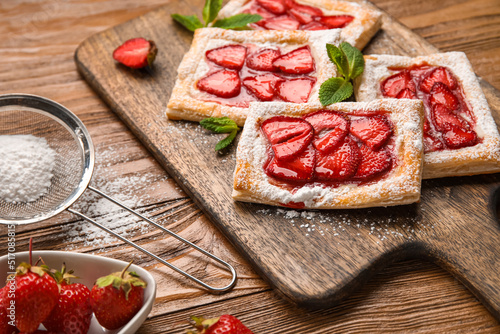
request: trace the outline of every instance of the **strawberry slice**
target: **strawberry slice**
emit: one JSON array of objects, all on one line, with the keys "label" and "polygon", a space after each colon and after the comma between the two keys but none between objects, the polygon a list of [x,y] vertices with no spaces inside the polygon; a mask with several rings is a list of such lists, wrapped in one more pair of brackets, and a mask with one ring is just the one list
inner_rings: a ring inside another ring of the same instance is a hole
[{"label": "strawberry slice", "polygon": [[424,153],[432,152],[437,151],[444,149],[444,144],[438,139],[428,134],[424,133],[423,139],[424,147]]},{"label": "strawberry slice", "polygon": [[243,13],[252,14],[256,14],[260,15],[264,19],[275,17],[275,15],[257,4],[256,2],[253,2],[250,8],[247,9],[242,12]]},{"label": "strawberry slice", "polygon": [[279,98],[286,102],[299,103],[305,103],[308,101],[310,93],[314,84],[316,80],[312,78],[296,78],[294,79],[277,81],[275,91]]},{"label": "strawberry slice", "polygon": [[242,80],[243,85],[256,97],[260,100],[265,101],[269,101],[273,99],[275,95],[275,91],[274,90],[275,84],[280,78],[273,74],[269,73],[267,74],[261,75],[253,77],[247,77]]},{"label": "strawberry slice", "polygon": [[273,66],[285,73],[294,74],[306,74],[314,71],[314,60],[311,54],[310,50],[308,46],[305,46],[289,52],[279,57],[273,62]]},{"label": "strawberry slice", "polygon": [[197,88],[202,91],[224,98],[229,98],[237,96],[240,92],[241,88],[241,82],[238,73],[234,71],[228,70],[220,70],[209,75],[199,80],[196,84]]},{"label": "strawberry slice", "polygon": [[288,12],[292,15],[302,24],[306,24],[313,21],[313,17],[318,16],[322,16],[323,14],[322,10],[318,8],[306,5],[300,4],[292,0],[286,0],[286,4],[289,8]]},{"label": "strawberry slice", "polygon": [[157,52],[157,48],[154,42],[143,38],[134,38],[126,41],[113,51],[113,58],[117,61],[128,67],[136,69],[143,68],[147,66],[151,66],[156,56]]},{"label": "strawberry slice", "polygon": [[406,69],[393,75],[384,80],[381,84],[381,89],[383,96],[397,98],[398,94],[403,90],[408,88],[410,91],[415,92],[416,88],[415,84],[412,79],[411,75],[409,71]]},{"label": "strawberry slice", "polygon": [[401,90],[396,97],[396,98],[401,99],[403,98],[408,99],[416,99],[418,98],[415,92],[409,89],[410,88],[406,88],[402,90]]},{"label": "strawberry slice", "polygon": [[301,118],[285,116],[276,116],[264,121],[261,127],[262,130],[270,142],[275,155],[275,158],[279,160],[289,160],[295,158],[307,148],[311,142],[313,137],[313,129],[311,125]]},{"label": "strawberry slice", "polygon": [[323,110],[307,115],[304,119],[314,127],[314,135],[313,144],[315,148],[325,154],[327,154],[335,149],[342,142],[348,133],[349,125],[348,119],[339,113],[334,111]]},{"label": "strawberry slice", "polygon": [[280,15],[285,13],[287,8],[286,8],[284,0],[256,0],[257,3],[265,9],[270,12],[277,15]]},{"label": "strawberry slice", "polygon": [[360,152],[358,146],[350,136],[346,136],[338,148],[329,154],[325,154],[320,151],[317,152],[317,158],[315,170],[316,178],[321,181],[342,181],[354,176],[358,167],[360,159]]},{"label": "strawberry slice", "polygon": [[441,132],[445,132],[451,129],[453,126],[461,128],[468,128],[469,126],[467,122],[463,118],[456,114],[445,106],[441,104],[435,104],[432,108],[432,112],[431,114],[433,122],[437,130]]},{"label": "strawberry slice", "polygon": [[297,30],[301,23],[294,18],[290,16],[286,15],[282,15],[280,16],[274,17],[258,21],[256,24],[268,30]]},{"label": "strawberry slice", "polygon": [[206,58],[211,61],[225,68],[238,70],[242,68],[245,60],[247,50],[245,46],[235,44],[233,45],[229,45],[206,51]]},{"label": "strawberry slice", "polygon": [[430,95],[431,93],[430,100],[431,105],[440,104],[444,105],[451,110],[456,110],[459,106],[459,102],[457,98],[449,88],[444,84],[439,82],[434,84],[431,90]]},{"label": "strawberry slice", "polygon": [[268,71],[272,72],[277,70],[273,65],[274,61],[281,56],[280,50],[265,48],[257,51],[248,56],[246,60],[246,65],[250,68],[255,70],[264,71]]},{"label": "strawberry slice", "polygon": [[347,15],[334,15],[332,16],[321,16],[315,17],[316,20],[332,29],[339,28],[343,28],[349,24],[354,18],[353,16]]},{"label": "strawberry slice", "polygon": [[476,145],[478,141],[477,134],[472,130],[467,129],[460,127],[452,126],[450,130],[443,134],[442,138],[447,146],[454,149]]},{"label": "strawberry slice", "polygon": [[374,151],[365,145],[361,144],[360,147],[360,153],[361,159],[356,173],[353,178],[359,180],[366,181],[375,177],[386,171],[390,168],[392,159],[390,154],[384,149],[378,151]]},{"label": "strawberry slice", "polygon": [[301,29],[304,30],[316,31],[319,30],[326,30],[331,29],[327,26],[322,24],[322,23],[315,21],[313,21],[309,23],[302,26]]},{"label": "strawberry slice", "polygon": [[313,146],[309,144],[303,152],[291,160],[278,160],[275,156],[271,159],[268,165],[264,167],[266,174],[272,177],[288,181],[306,181],[311,180],[313,176],[316,157],[316,152]]},{"label": "strawberry slice", "polygon": [[442,83],[451,89],[455,89],[458,85],[457,81],[451,72],[447,68],[443,67],[437,67],[430,72],[422,81],[420,85],[420,90],[426,93],[430,93],[434,84],[439,82]]},{"label": "strawberry slice", "polygon": [[374,115],[376,116],[360,117],[351,120],[350,128],[350,132],[375,151],[381,148],[386,142],[392,133],[392,129],[391,125],[389,121],[385,116],[381,115]]}]

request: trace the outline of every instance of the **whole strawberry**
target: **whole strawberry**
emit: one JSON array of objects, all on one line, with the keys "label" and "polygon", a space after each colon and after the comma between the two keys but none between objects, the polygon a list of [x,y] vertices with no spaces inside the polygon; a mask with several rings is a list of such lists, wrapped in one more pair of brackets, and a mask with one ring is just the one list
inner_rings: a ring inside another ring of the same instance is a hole
[{"label": "whole strawberry", "polygon": [[154,42],[143,38],[134,38],[124,42],[124,43],[114,50],[113,54],[113,58],[117,61],[128,67],[136,69],[143,68],[147,66],[151,66],[153,62],[156,57],[157,52],[157,48]]},{"label": "whole strawberry", "polygon": [[29,333],[34,332],[50,313],[57,303],[59,296],[59,292],[57,284],[53,277],[48,274],[49,269],[45,266],[32,266],[26,263],[21,263],[16,270],[15,284],[16,284],[15,298],[16,312],[16,326],[20,331]]},{"label": "whole strawberry", "polygon": [[59,286],[59,299],[57,304],[47,318],[42,322],[47,330],[59,333],[72,334],[86,334],[90,326],[92,315],[92,310],[90,304],[90,291],[85,285],[78,283],[70,283],[70,278],[76,278],[71,271],[66,271],[66,267],[64,263],[61,271],[56,271],[53,275]]},{"label": "whole strawberry", "polygon": [[6,285],[0,291],[0,334],[11,334],[17,332],[16,327],[12,325],[15,318],[15,305],[11,301],[14,294],[14,290],[10,288],[11,284],[15,284],[13,280],[8,280]]},{"label": "whole strawberry", "polygon": [[253,332],[244,325],[240,320],[233,316],[228,314],[224,314],[217,318],[205,319],[196,317],[192,317],[192,320],[195,322],[194,327],[197,329],[194,331],[188,331],[187,334],[253,334]]},{"label": "whole strawberry", "polygon": [[147,284],[134,272],[128,272],[127,270],[131,262],[123,271],[99,278],[96,282],[91,291],[91,297],[90,301],[92,309],[99,324],[105,328],[111,330],[119,328],[123,326],[139,311],[142,306],[144,297],[144,289]]}]

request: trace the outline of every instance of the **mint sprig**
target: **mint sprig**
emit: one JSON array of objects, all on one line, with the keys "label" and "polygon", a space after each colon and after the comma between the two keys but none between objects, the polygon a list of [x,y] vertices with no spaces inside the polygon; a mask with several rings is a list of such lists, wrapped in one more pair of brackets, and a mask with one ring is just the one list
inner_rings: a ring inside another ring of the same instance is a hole
[{"label": "mint sprig", "polygon": [[237,133],[240,129],[234,121],[228,117],[222,117],[218,118],[214,117],[209,117],[211,118],[206,118],[200,121],[200,125],[206,129],[216,133],[229,133],[229,135],[217,143],[214,150],[218,151],[223,149],[230,145],[236,136]]},{"label": "mint sprig", "polygon": [[243,13],[239,14],[219,20],[215,20],[222,7],[222,0],[206,0],[202,13],[203,24],[196,15],[187,16],[176,14],[172,14],[171,17],[177,22],[190,31],[194,31],[199,28],[208,27],[211,23],[213,27],[216,27],[226,29],[240,29],[246,27],[248,24],[257,22],[263,18],[260,15]]},{"label": "mint sprig", "polygon": [[338,47],[332,44],[326,44],[327,53],[330,59],[336,66],[341,77],[337,77],[331,78],[322,83],[319,92],[319,98],[322,105],[324,106],[343,101],[351,97],[353,90],[352,80],[354,79],[363,73],[365,64],[363,54],[356,48],[351,45],[347,42],[342,42]]}]

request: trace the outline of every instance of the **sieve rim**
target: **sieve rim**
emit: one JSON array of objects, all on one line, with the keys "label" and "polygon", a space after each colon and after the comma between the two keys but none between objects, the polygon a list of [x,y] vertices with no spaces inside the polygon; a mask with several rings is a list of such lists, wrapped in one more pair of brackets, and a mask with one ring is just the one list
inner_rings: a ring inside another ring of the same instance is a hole
[{"label": "sieve rim", "polygon": [[80,181],[74,191],[58,206],[54,209],[29,218],[12,218],[0,216],[0,224],[8,224],[21,225],[39,222],[52,217],[69,208],[86,190],[91,180],[95,161],[95,153],[93,144],[89,133],[82,121],[72,112],[67,108],[60,104],[50,99],[36,95],[20,93],[14,93],[10,94],[4,94],[0,95],[0,113],[3,107],[8,107],[15,106],[32,108],[51,115],[56,121],[60,121],[75,137],[75,140],[83,151],[83,172]]}]

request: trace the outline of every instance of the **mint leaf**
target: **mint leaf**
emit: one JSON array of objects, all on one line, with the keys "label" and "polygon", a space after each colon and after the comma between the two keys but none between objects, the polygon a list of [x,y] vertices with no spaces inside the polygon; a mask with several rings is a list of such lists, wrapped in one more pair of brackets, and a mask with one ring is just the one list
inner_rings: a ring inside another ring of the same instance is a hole
[{"label": "mint leaf", "polygon": [[215,147],[215,150],[218,151],[227,147],[233,141],[236,136],[237,132],[237,130],[233,130],[228,136],[217,143]]},{"label": "mint leaf", "polygon": [[352,95],[353,91],[353,87],[351,82],[339,77],[335,77],[327,80],[321,85],[319,92],[319,99],[323,106],[326,106],[335,103],[340,102],[348,98]]},{"label": "mint leaf", "polygon": [[217,27],[227,29],[234,29],[243,28],[247,26],[248,24],[258,22],[263,18],[259,15],[255,14],[251,14],[241,13],[230,17],[221,19],[214,22],[213,27]]},{"label": "mint leaf", "polygon": [[187,29],[191,31],[195,31],[196,29],[204,27],[203,26],[203,25],[199,19],[194,15],[189,16],[185,16],[177,14],[172,14],[171,16],[175,21],[179,23]]},{"label": "mint leaf", "polygon": [[332,44],[326,44],[327,53],[331,61],[335,64],[336,64],[338,72],[346,78],[349,74],[349,65],[347,57],[343,51],[339,48]]},{"label": "mint leaf", "polygon": [[228,133],[233,131],[234,130],[239,130],[239,128],[235,122],[231,119],[228,117],[222,117],[218,118],[214,117],[209,117],[211,118],[206,118],[200,121],[200,123],[204,128],[217,133]]},{"label": "mint leaf", "polygon": [[347,80],[353,79],[359,76],[364,71],[364,67],[365,63],[364,61],[363,54],[355,47],[346,42],[342,42],[340,45],[340,49],[343,51],[347,58],[349,66],[349,71],[346,77]]},{"label": "mint leaf", "polygon": [[217,16],[222,6],[222,0],[206,0],[205,3],[202,13],[202,16],[205,23],[205,27],[214,20]]}]

